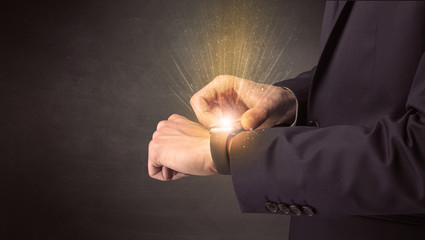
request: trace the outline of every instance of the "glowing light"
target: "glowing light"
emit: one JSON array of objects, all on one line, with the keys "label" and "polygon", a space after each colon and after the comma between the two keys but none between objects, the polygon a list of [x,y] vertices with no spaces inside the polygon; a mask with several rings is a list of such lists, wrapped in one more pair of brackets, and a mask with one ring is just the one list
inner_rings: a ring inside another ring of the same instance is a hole
[{"label": "glowing light", "polygon": [[219,127],[222,128],[233,128],[234,120],[232,118],[228,117],[222,117],[220,120],[220,122]]},{"label": "glowing light", "polygon": [[240,120],[236,120],[231,117],[224,117],[220,118],[216,126],[212,127],[210,130],[210,132],[230,132],[239,129],[241,129]]},{"label": "glowing light", "polygon": [[[163,69],[169,78],[169,90],[190,113],[192,110],[189,104],[189,98],[217,76],[223,74],[232,75],[262,83],[272,83],[286,79],[292,70],[291,62],[285,56],[288,44],[292,41],[296,26],[292,24],[286,16],[290,8],[286,8],[282,3],[270,1],[252,0],[228,0],[224,1],[195,1],[194,12],[179,17],[179,21],[173,24],[179,34],[173,39],[171,51],[161,59]],[[177,14],[185,11],[170,9],[170,13]]]}]

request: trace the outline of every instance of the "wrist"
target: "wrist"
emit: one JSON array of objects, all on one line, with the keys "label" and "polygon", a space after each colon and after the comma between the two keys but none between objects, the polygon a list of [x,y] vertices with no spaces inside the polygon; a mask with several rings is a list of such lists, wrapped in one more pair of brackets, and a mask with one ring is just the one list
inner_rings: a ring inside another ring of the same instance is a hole
[{"label": "wrist", "polygon": [[228,130],[230,129],[222,130],[218,129],[220,128],[210,129],[211,138],[210,136],[210,148],[212,160],[215,166],[217,173],[225,175],[229,175],[231,174],[229,154],[233,138],[236,134],[240,132],[240,130]]},{"label": "wrist", "polygon": [[203,155],[205,159],[204,160],[204,168],[206,172],[214,174],[218,173],[213,160],[212,158],[210,142],[210,138],[208,138],[205,145],[206,146],[204,155]]},{"label": "wrist", "polygon": [[298,101],[295,95],[292,91],[292,90],[286,87],[281,87],[283,90],[283,97],[285,105],[284,108],[286,111],[286,113],[281,122],[288,126],[294,126],[297,120],[298,116]]}]

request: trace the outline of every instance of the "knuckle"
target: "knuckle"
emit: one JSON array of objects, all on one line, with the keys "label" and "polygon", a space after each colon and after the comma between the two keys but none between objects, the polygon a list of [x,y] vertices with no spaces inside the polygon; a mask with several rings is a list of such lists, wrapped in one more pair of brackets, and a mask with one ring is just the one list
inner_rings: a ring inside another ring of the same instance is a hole
[{"label": "knuckle", "polygon": [[223,81],[225,82],[234,81],[238,79],[238,78],[232,75],[218,75],[214,80],[218,81],[219,82]]},{"label": "knuckle", "polygon": [[194,94],[190,99],[190,103],[193,108],[196,104],[198,100],[198,94]]},{"label": "knuckle", "polygon": [[155,139],[159,136],[159,132],[157,131],[155,131],[152,136],[152,139]]},{"label": "knuckle", "polygon": [[180,117],[178,114],[173,114],[167,119],[170,120],[176,119]]},{"label": "knuckle", "polygon": [[219,75],[215,77],[212,82],[215,84],[219,84],[218,85],[227,80],[229,76],[230,75]]},{"label": "knuckle", "polygon": [[159,122],[158,122],[157,126],[157,130],[164,126],[166,123],[166,122],[167,121],[163,120]]},{"label": "knuckle", "polygon": [[218,75],[212,80],[215,81],[219,81],[224,78],[225,78],[226,75]]}]

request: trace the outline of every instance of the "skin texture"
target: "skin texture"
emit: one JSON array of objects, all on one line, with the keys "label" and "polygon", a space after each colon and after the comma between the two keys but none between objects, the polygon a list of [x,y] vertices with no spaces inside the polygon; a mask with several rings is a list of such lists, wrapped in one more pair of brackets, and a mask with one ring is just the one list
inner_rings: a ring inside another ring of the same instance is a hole
[{"label": "skin texture", "polygon": [[222,116],[241,119],[242,127],[246,130],[271,127],[282,123],[289,125],[295,120],[296,102],[295,96],[289,91],[272,85],[262,84],[228,75],[220,75],[193,96],[190,102],[198,119],[204,126],[191,121],[184,117],[176,114],[171,115],[167,120],[159,122],[149,145],[148,170],[151,177],[163,181],[174,180],[191,175],[211,175],[217,172],[211,157],[209,127],[216,126]]},{"label": "skin texture", "polygon": [[167,120],[159,122],[149,145],[148,167],[149,175],[153,178],[164,181],[170,180],[174,180],[191,175],[211,175],[217,172],[213,163],[210,152],[210,135],[208,129],[177,114],[173,114]]},{"label": "skin texture", "polygon": [[248,80],[228,75],[220,75],[198,92],[192,96],[190,103],[198,119],[204,126],[209,127],[216,125],[220,117],[226,116],[230,116],[236,119],[241,119],[242,127],[246,130],[250,130],[258,128],[269,128],[283,123],[288,125],[292,124],[295,119],[295,110],[296,100],[294,95],[290,92],[280,87],[266,84],[261,84]]}]

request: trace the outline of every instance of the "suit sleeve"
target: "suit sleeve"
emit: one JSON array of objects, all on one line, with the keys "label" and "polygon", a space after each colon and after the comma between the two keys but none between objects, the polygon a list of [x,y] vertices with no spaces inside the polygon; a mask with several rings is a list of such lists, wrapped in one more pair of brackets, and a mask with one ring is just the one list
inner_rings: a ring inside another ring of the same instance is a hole
[{"label": "suit sleeve", "polygon": [[286,87],[292,91],[297,98],[298,106],[296,125],[306,125],[307,119],[307,110],[308,96],[310,87],[314,74],[316,67],[314,67],[309,71],[305,72],[292,79],[285,80],[274,84],[276,86]]},{"label": "suit sleeve", "polygon": [[312,206],[316,213],[315,216],[378,215],[389,215],[425,213],[425,56],[422,56],[406,102],[406,112],[399,116],[383,116],[371,127],[351,125],[339,125],[322,128],[299,126],[258,130],[240,133],[234,138],[230,153],[231,168],[234,187],[242,212],[266,213],[265,202],[272,202]]}]

